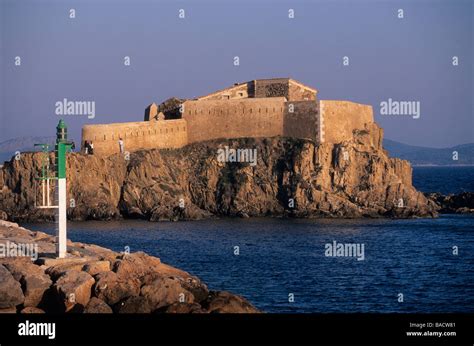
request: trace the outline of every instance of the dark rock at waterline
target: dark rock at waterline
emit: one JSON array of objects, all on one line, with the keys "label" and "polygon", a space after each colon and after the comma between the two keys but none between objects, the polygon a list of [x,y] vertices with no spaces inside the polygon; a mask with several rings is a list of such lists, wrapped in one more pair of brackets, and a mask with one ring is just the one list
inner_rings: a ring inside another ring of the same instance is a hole
[{"label": "dark rock at waterline", "polygon": [[228,292],[224,291],[220,291],[216,292],[210,292],[210,293],[207,299],[202,305],[208,312],[213,313],[243,313],[241,312],[250,313],[256,313],[260,312],[256,309],[244,299],[242,297],[234,295]]},{"label": "dark rock at waterline", "polygon": [[429,193],[425,194],[428,198],[435,202],[439,207],[439,213],[451,214],[455,213],[460,214],[467,214],[474,213],[474,192],[462,192],[464,193],[456,194],[445,195],[438,193]]}]

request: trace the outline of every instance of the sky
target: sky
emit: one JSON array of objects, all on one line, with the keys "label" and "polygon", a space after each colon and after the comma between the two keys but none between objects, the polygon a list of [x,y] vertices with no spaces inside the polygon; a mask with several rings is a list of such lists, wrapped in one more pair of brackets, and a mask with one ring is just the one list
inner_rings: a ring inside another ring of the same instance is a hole
[{"label": "sky", "polygon": [[[375,121],[384,128],[386,138],[413,145],[445,147],[474,142],[474,105],[473,32],[474,0],[411,0],[407,1],[373,0],[288,1],[268,0],[211,1],[109,0],[54,1],[48,0],[0,0],[0,141],[23,136],[54,136],[56,124],[61,116],[67,122],[71,138],[78,142],[83,124],[142,121],[145,107],[154,101],[158,103],[170,97],[193,98],[244,81],[262,78],[291,77],[318,89],[318,98],[346,100],[373,105]],[[381,114],[380,103],[388,100],[420,102],[420,118]],[[95,119],[83,115],[56,115],[56,102],[64,100],[95,102]],[[184,9],[185,19],[179,18],[180,9]],[[239,66],[234,65],[234,56],[239,56]],[[344,66],[343,57],[349,57],[349,65]],[[294,9],[294,18],[289,18],[289,9]],[[458,57],[458,66],[453,65],[453,56]],[[130,57],[130,66],[125,65],[125,57]],[[75,18],[71,18],[71,9],[75,10]],[[398,18],[402,9],[404,18]]]}]

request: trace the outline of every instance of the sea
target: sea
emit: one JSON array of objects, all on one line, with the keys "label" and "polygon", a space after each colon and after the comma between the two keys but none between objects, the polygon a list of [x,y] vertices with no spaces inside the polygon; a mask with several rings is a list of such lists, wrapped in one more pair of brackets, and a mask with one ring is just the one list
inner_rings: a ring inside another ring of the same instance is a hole
[{"label": "sea", "polygon": [[[352,220],[253,218],[246,219],[226,218],[197,221],[163,222],[156,223],[139,220],[68,222],[68,237],[75,241],[97,244],[118,251],[124,251],[128,246],[131,251],[142,251],[158,257],[164,262],[185,270],[199,277],[213,290],[227,290],[242,296],[264,312],[275,313],[425,313],[474,312],[474,215],[441,215],[437,218],[415,219],[360,219]],[[414,167],[413,184],[423,192],[459,193],[465,191],[474,192],[474,167]],[[55,224],[23,224],[27,228],[54,234]],[[345,251],[333,251],[340,243]]]}]

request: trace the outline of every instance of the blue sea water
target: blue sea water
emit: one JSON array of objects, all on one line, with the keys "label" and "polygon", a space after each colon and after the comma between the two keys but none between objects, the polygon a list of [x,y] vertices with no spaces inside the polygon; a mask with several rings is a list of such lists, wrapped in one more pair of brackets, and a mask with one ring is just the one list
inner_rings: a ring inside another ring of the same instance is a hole
[{"label": "blue sea water", "polygon": [[[74,241],[94,243],[120,252],[127,246],[133,251],[143,251],[161,258],[163,262],[176,266],[200,277],[212,289],[232,291],[245,297],[257,307],[268,312],[474,312],[474,217],[467,215],[443,215],[436,219],[417,219],[401,220],[383,219],[331,220],[276,219],[268,218],[210,220],[187,222],[166,222],[156,223],[134,220],[106,222],[69,222],[68,236]],[[339,242],[364,244],[365,259],[360,261],[353,257],[325,257],[325,243]],[[435,188],[435,192],[445,185],[445,171],[439,173],[423,169],[425,178],[415,167],[416,183],[421,190]],[[28,228],[54,233],[54,224],[26,224]],[[453,254],[453,245],[459,248],[458,256]],[[289,294],[294,294],[294,302],[289,302]],[[399,302],[399,294],[403,294],[403,302]],[[239,255],[235,254],[235,247],[239,247]],[[458,173],[449,173],[452,178]]]},{"label": "blue sea water", "polygon": [[422,192],[439,192],[443,194],[459,193],[464,192],[474,192],[474,166],[444,167],[420,167],[413,167],[413,185]]}]

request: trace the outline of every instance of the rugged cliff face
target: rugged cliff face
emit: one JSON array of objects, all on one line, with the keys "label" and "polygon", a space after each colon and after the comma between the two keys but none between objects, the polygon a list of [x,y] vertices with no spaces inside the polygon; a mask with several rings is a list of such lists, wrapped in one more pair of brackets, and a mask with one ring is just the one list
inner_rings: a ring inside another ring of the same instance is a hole
[{"label": "rugged cliff face", "polygon": [[[122,216],[158,220],[196,219],[214,216],[283,216],[306,217],[396,217],[435,216],[438,207],[412,186],[412,169],[407,161],[389,157],[381,145],[383,132],[375,123],[362,130],[355,131],[351,140],[336,144],[327,143],[316,145],[308,140],[285,138],[219,140],[195,144],[176,150],[147,150],[132,153],[128,161],[118,154],[107,158],[102,158],[74,153],[68,156],[68,189],[72,207],[68,208],[69,219],[110,219]],[[33,209],[34,191],[34,176],[39,174],[41,157],[39,153],[27,153],[22,155],[20,160],[12,160],[3,166],[0,176],[0,208],[13,220],[51,219],[55,211]],[[217,150],[226,146],[237,149],[257,149],[257,165],[240,162],[218,162]]]}]

